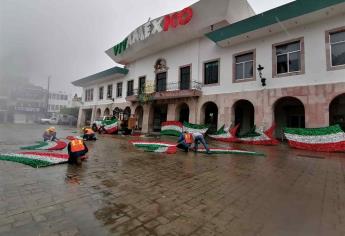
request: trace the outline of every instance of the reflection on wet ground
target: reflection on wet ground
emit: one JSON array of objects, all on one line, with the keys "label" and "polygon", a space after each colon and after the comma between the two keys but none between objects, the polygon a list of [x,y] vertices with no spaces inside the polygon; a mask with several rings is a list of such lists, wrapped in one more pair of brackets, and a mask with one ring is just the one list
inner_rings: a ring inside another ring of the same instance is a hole
[{"label": "reflection on wet ground", "polygon": [[[267,157],[261,157],[230,155],[208,155],[180,152],[175,155],[145,153],[137,150],[128,143],[128,138],[116,136],[101,136],[97,142],[87,144],[90,150],[89,159],[80,166],[61,165],[38,169],[11,162],[0,161],[0,235],[304,235],[345,235],[345,154],[316,153],[289,149],[285,144],[275,147],[264,147],[237,145],[232,146],[265,153]],[[32,143],[32,137],[40,137],[45,126],[0,126],[0,152],[16,151],[19,145]],[[58,128],[58,136],[63,137],[71,134],[72,129]],[[211,146],[228,146],[230,145],[211,142]]]}]

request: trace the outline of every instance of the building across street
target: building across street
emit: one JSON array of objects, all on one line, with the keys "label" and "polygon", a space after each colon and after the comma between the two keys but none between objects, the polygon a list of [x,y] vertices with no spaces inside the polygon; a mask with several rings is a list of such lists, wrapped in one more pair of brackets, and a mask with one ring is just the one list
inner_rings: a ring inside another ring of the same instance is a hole
[{"label": "building across street", "polygon": [[165,121],[185,121],[198,124],[209,124],[212,130],[216,130],[225,124],[227,126],[241,124],[239,133],[245,133],[251,130],[255,125],[269,127],[273,123],[277,124],[276,137],[281,137],[283,127],[309,128],[326,126],[337,123],[345,126],[345,0],[298,0],[256,15],[251,7],[245,0],[225,0],[213,1],[201,0],[189,7],[145,23],[133,31],[129,36],[105,52],[115,61],[124,67],[114,67],[73,82],[74,86],[83,87],[83,104],[79,112],[78,125],[83,125],[103,116],[111,115],[115,112],[124,111],[137,118],[137,126],[143,133],[160,131],[161,123]]}]

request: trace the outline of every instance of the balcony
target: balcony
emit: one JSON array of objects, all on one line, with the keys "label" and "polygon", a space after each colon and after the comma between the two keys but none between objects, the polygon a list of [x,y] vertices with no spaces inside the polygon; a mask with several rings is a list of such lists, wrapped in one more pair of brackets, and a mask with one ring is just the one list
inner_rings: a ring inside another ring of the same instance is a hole
[{"label": "balcony", "polygon": [[158,100],[175,99],[179,98],[194,97],[198,97],[202,96],[202,84],[193,80],[192,82],[188,83],[182,83],[178,82],[172,83],[160,83],[157,87],[155,86],[149,90],[153,91],[152,93],[141,91],[144,89],[138,90],[138,89],[131,91],[127,93],[126,101],[133,102],[143,101]]}]

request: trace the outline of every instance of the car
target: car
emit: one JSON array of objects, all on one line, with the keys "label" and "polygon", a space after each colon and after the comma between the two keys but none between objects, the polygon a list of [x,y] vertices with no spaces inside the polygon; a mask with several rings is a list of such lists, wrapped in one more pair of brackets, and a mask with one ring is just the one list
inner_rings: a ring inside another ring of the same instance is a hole
[{"label": "car", "polygon": [[57,125],[59,121],[58,120],[56,117],[51,117],[53,118],[44,118],[40,119],[40,123],[43,124]]},{"label": "car", "polygon": [[93,130],[93,131],[97,132],[102,125],[103,120],[104,121],[113,119],[113,117],[111,116],[105,116],[98,118],[94,121],[92,123],[91,127]]}]

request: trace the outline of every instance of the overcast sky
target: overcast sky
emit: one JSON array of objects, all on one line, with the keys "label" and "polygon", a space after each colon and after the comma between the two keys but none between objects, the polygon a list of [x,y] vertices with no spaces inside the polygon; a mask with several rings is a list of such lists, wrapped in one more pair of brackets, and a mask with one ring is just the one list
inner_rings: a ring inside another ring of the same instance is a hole
[{"label": "overcast sky", "polygon": [[[183,8],[197,1],[195,0],[175,0],[171,1],[159,0],[128,0],[124,1],[116,0],[0,0],[0,78],[5,77],[13,79],[22,79],[27,78],[35,84],[46,87],[48,76],[51,76],[52,89],[58,91],[65,91],[72,93],[81,91],[71,86],[70,82],[115,66],[115,63],[103,52],[122,40],[134,29],[147,21],[150,16],[152,19]],[[248,0],[257,14],[267,10],[291,1],[292,0]]]}]

